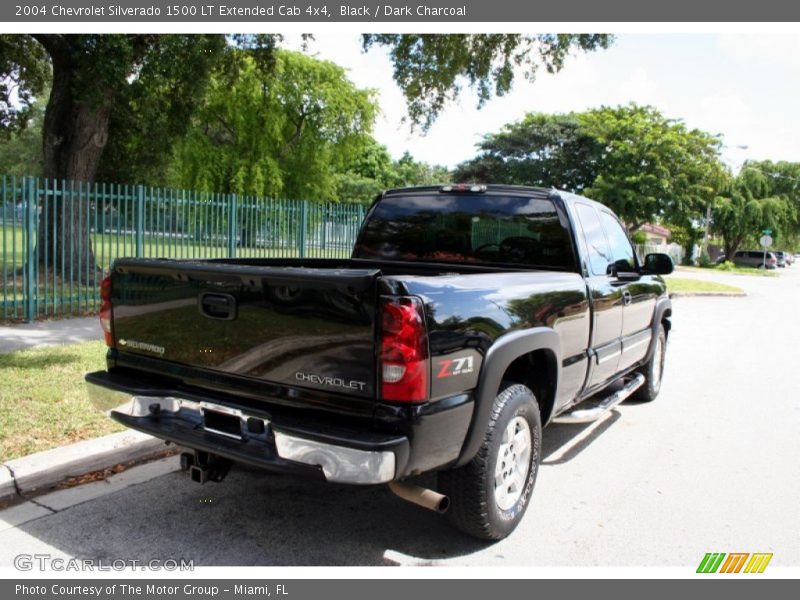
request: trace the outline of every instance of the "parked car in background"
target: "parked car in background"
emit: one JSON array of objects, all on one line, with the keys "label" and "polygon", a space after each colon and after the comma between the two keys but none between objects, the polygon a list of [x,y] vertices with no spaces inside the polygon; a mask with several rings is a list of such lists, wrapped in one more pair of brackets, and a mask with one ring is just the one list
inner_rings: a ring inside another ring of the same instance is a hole
[{"label": "parked car in background", "polygon": [[782,251],[774,251],[773,254],[775,255],[777,263],[777,267],[784,268],[787,266],[787,262],[786,253]]},{"label": "parked car in background", "polygon": [[794,264],[795,260],[795,256],[790,252],[785,252],[785,255],[788,266]]},{"label": "parked car in background", "polygon": [[773,252],[764,252],[759,250],[749,251],[737,251],[732,260],[736,266],[773,269],[777,268],[777,258]]}]

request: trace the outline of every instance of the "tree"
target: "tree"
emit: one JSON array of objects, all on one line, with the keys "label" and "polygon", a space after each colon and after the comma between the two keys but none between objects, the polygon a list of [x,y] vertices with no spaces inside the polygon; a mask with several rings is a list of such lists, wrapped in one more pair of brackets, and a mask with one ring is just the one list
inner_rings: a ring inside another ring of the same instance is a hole
[{"label": "tree", "polygon": [[478,146],[480,153],[476,158],[459,165],[454,174],[455,180],[461,182],[489,182],[550,187],[581,193],[594,182],[598,174],[598,161],[602,158],[603,150],[601,143],[582,128],[580,113],[560,114],[529,113],[521,121],[505,125],[500,132],[486,135]]},{"label": "tree", "polygon": [[676,224],[684,224],[698,216],[713,199],[722,180],[723,168],[719,161],[719,139],[698,129],[689,129],[680,121],[664,117],[655,108],[629,105],[616,108],[603,108],[587,112],[581,119],[583,130],[600,144],[602,149],[597,166],[597,177],[586,190],[587,195],[609,206],[634,230],[649,220],[657,219]]},{"label": "tree", "polygon": [[341,202],[360,203],[368,203],[373,199],[383,190],[393,186],[395,175],[393,162],[387,148],[373,139],[368,139],[358,154],[352,158],[342,171],[336,173],[336,196]]},{"label": "tree", "polygon": [[216,71],[202,106],[193,121],[193,128],[177,147],[173,171],[177,185],[203,190],[263,196],[332,200],[336,199],[336,173],[342,171],[371,141],[370,135],[377,109],[371,90],[358,89],[347,79],[344,69],[330,62],[320,60],[295,52],[276,50],[274,68],[267,72],[260,69],[248,53],[237,51],[237,66],[229,71]]},{"label": "tree", "polygon": [[753,242],[760,237],[763,228],[771,228],[777,238],[780,231],[793,217],[792,207],[785,198],[770,195],[771,191],[769,178],[760,169],[750,168],[746,162],[738,175],[730,179],[721,196],[715,200],[712,225],[715,233],[722,236],[725,256],[730,258],[740,249],[745,242]]},{"label": "tree", "polygon": [[401,158],[393,163],[394,179],[390,182],[392,187],[396,187],[426,185],[432,185],[449,183],[452,178],[448,169],[440,165],[433,165],[426,163],[417,161],[406,151]]},{"label": "tree", "polygon": [[[166,111],[159,139],[166,147],[186,120],[207,78],[208,69],[225,46],[223,36],[93,35],[38,34],[33,36],[3,36],[0,45],[0,64],[2,75],[8,81],[0,91],[1,122],[7,130],[20,129],[35,100],[49,83],[51,87],[43,124],[44,175],[49,178],[91,182],[95,179],[109,136],[110,124],[114,115],[134,114],[153,97],[171,105]],[[95,263],[90,240],[85,239],[87,211],[60,211],[60,202],[54,201],[48,204],[52,213],[47,219],[41,219],[38,243],[50,246],[63,245],[63,258],[54,267],[78,274],[79,283],[87,274],[77,265]],[[78,256],[81,245],[89,249],[89,256]],[[69,224],[62,221],[61,214],[71,215]],[[93,283],[96,273],[90,271],[87,283]],[[16,90],[17,102],[12,99],[12,89]],[[164,126],[165,122],[175,124],[175,128]]]},{"label": "tree", "polygon": [[631,105],[613,108],[605,107],[580,113],[550,115],[535,113],[527,115],[522,121],[506,125],[500,133],[487,135],[481,144],[479,157],[458,166],[455,178],[460,181],[483,181],[559,188],[589,196],[609,206],[634,230],[647,221],[658,220],[684,225],[698,216],[713,198],[720,185],[723,171],[718,159],[719,139],[697,129],[688,129],[682,122],[664,117],[654,108]]},{"label": "tree", "polygon": [[259,71],[269,73],[275,66],[274,51],[282,38],[276,34],[230,35],[226,44],[223,36],[162,36],[160,52],[137,69],[137,77],[126,87],[124,101],[117,102],[111,115],[108,139],[97,174],[97,179],[166,185],[168,178],[168,166],[172,157],[174,145],[186,135],[193,123],[193,118],[204,100],[212,72],[224,72],[229,77],[234,77],[239,66],[238,52],[243,50],[250,56]]},{"label": "tree", "polygon": [[0,163],[2,171],[0,175],[9,176],[43,176],[44,163],[41,140],[45,106],[45,100],[41,95],[38,100],[31,106],[26,118],[25,126],[12,131],[6,131],[6,138],[0,145]]},{"label": "tree", "polygon": [[394,68],[393,78],[403,91],[407,101],[409,117],[412,123],[428,130],[445,105],[458,97],[465,84],[477,91],[479,107],[494,96],[502,96],[511,90],[518,71],[522,72],[527,80],[533,80],[541,66],[550,74],[560,71],[569,55],[576,51],[592,51],[610,46],[614,37],[604,34],[539,34],[535,35],[509,34],[366,34],[362,37],[364,49],[368,50],[374,46],[387,46]]},{"label": "tree", "polygon": [[743,165],[743,169],[754,170],[764,175],[769,191],[769,196],[780,198],[786,201],[788,209],[788,218],[783,224],[779,232],[782,247],[800,248],[800,163],[781,161],[777,162],[769,161],[748,161]]},{"label": "tree", "polygon": [[344,172],[337,174],[337,196],[340,201],[347,202],[369,203],[384,189],[408,186],[440,184],[450,181],[449,171],[444,167],[416,161],[407,151],[399,160],[393,161],[385,147],[372,140],[364,149],[363,153],[350,162]]},{"label": "tree", "polygon": [[10,133],[24,130],[29,124],[34,105],[46,90],[51,77],[51,69],[47,54],[44,48],[30,36],[0,35],[0,130],[6,138]]}]

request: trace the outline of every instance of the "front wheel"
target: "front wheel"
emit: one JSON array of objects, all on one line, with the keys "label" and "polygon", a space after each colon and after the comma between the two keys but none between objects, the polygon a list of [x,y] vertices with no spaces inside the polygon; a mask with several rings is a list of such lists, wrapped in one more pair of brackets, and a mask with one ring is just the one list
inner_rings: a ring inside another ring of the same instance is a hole
[{"label": "front wheel", "polygon": [[448,515],[456,527],[477,538],[491,540],[502,539],[511,533],[522,519],[528,506],[538,470],[541,446],[541,424],[539,408],[536,398],[528,387],[518,384],[506,384],[494,400],[492,412],[484,440],[476,456],[466,466],[439,473],[439,490],[450,497],[451,505]]}]

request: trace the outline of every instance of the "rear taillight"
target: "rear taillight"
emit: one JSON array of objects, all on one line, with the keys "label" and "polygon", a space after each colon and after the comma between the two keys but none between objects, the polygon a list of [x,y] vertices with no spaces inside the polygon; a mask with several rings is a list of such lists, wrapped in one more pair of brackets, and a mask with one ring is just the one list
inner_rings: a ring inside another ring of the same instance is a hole
[{"label": "rear taillight", "polygon": [[99,315],[101,326],[104,333],[105,342],[108,347],[114,347],[114,342],[111,327],[111,315],[112,311],[111,292],[111,277],[109,276],[103,279],[100,285],[100,291],[101,303]]},{"label": "rear taillight", "polygon": [[406,402],[422,402],[428,399],[429,376],[428,343],[421,300],[413,297],[383,298],[382,305],[382,321],[380,351],[381,396],[383,400]]}]

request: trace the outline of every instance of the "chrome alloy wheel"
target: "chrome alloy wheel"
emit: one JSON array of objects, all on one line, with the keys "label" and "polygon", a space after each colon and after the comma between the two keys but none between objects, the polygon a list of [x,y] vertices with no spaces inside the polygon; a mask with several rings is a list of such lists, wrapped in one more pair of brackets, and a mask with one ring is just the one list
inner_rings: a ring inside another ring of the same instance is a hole
[{"label": "chrome alloy wheel", "polygon": [[531,450],[531,431],[527,420],[522,417],[518,416],[511,420],[503,433],[496,462],[495,473],[495,500],[498,508],[505,511],[511,509],[519,500],[523,492],[529,474]]}]

